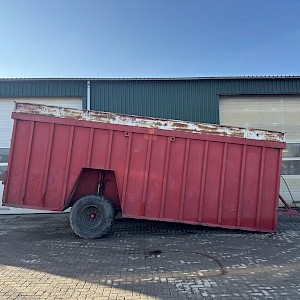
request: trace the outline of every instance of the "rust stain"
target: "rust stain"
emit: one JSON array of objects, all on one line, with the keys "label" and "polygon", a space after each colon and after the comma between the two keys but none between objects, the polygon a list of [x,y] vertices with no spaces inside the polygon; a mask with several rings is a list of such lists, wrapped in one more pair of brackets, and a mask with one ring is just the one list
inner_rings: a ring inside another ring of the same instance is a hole
[{"label": "rust stain", "polygon": [[153,135],[155,132],[156,131],[152,128],[150,128],[149,130],[148,128],[148,133],[149,135]]},{"label": "rust stain", "polygon": [[179,122],[174,122],[174,127],[178,128],[185,129],[187,128],[187,124]]},{"label": "rust stain", "polygon": [[105,112],[83,110],[36,104],[26,103],[20,103],[16,102],[15,107],[15,112],[20,113],[31,114],[63,118],[67,118],[86,121],[107,123],[111,124],[131,126],[149,128],[148,134],[153,136],[155,129],[170,130],[175,130],[195,133],[200,134],[211,134],[220,136],[244,138],[247,139],[262,140],[280,142],[285,142],[285,133],[281,132],[265,130],[234,127],[221,125],[189,122],[174,120],[162,119],[147,117],[143,117]]}]

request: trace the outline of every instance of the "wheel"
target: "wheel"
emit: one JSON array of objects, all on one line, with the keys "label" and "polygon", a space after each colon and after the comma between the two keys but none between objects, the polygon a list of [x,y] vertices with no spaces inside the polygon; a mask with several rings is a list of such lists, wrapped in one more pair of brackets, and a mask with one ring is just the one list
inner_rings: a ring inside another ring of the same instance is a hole
[{"label": "wheel", "polygon": [[71,227],[75,233],[80,237],[87,239],[92,239],[99,238],[103,236],[108,233],[114,220],[114,214],[115,214],[113,206],[110,201],[105,198],[101,196],[93,195],[89,195],[81,198],[74,204],[71,210],[70,217],[70,223]]}]

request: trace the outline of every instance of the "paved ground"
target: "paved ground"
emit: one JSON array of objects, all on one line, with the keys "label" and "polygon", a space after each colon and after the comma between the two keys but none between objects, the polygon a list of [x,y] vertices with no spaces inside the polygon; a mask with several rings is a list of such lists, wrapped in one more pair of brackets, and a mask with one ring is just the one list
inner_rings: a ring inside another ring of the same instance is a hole
[{"label": "paved ground", "polygon": [[0,299],[116,299],[120,300],[139,299],[281,299],[300,299],[300,217],[285,217],[279,219],[278,234],[264,234],[207,228],[196,226],[123,219],[115,222],[113,229],[107,237],[97,240],[82,240],[73,234],[68,223],[68,214],[51,214],[53,215],[0,216]]}]

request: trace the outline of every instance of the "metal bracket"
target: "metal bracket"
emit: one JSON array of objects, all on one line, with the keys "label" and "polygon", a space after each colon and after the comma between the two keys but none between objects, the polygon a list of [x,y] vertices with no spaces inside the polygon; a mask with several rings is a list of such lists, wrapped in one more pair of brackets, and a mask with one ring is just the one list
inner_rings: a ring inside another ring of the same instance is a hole
[{"label": "metal bracket", "polygon": [[280,194],[279,193],[279,198],[284,205],[286,207],[282,208],[278,208],[277,210],[277,214],[280,215],[289,215],[300,216],[300,212],[297,210],[292,208]]}]

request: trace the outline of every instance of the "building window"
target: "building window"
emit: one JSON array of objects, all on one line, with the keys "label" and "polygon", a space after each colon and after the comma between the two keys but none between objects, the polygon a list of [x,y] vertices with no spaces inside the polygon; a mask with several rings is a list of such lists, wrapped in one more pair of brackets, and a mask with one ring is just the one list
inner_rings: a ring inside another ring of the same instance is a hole
[{"label": "building window", "polygon": [[282,175],[300,175],[300,143],[287,143],[287,147],[286,148],[283,152],[282,171]]},{"label": "building window", "polygon": [[0,148],[0,181],[4,180],[3,179],[3,175],[6,170],[7,170],[8,160],[9,152],[9,148]]}]

